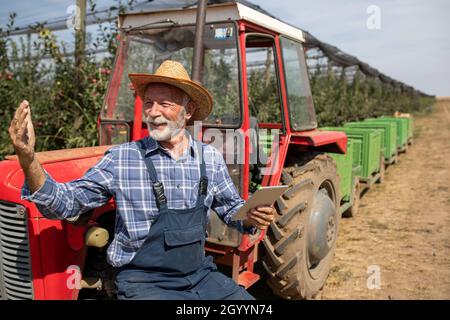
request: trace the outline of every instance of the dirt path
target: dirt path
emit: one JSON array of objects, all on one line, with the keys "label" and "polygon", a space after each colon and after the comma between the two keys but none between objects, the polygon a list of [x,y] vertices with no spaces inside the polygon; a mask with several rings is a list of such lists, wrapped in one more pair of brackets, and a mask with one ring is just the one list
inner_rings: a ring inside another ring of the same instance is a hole
[{"label": "dirt path", "polygon": [[[401,155],[399,163],[387,170],[384,183],[375,186],[363,196],[359,213],[355,218],[342,220],[333,269],[324,288],[318,295],[317,299],[450,299],[450,100],[437,103],[431,115],[417,117],[415,121],[414,144],[406,153]],[[367,282],[376,285],[376,271],[379,267],[380,289],[368,289]]]}]

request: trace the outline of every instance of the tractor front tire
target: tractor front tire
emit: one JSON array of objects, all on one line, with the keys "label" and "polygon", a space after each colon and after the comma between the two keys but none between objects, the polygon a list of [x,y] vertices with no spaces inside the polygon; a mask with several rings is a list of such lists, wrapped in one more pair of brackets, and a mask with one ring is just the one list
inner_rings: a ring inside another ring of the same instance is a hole
[{"label": "tractor front tire", "polygon": [[262,263],[268,274],[268,285],[276,295],[286,299],[306,299],[313,298],[324,285],[330,270],[335,250],[339,227],[340,214],[339,201],[339,180],[334,162],[330,156],[320,153],[316,153],[300,160],[295,164],[284,167],[282,174],[282,182],[291,186],[276,203],[277,214],[275,221],[271,225],[263,241],[265,255]]}]

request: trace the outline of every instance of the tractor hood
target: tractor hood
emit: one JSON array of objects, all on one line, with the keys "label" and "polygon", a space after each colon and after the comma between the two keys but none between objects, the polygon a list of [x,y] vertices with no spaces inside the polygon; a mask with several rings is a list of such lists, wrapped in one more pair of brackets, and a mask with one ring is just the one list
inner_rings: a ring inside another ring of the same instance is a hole
[{"label": "tractor hood", "polygon": [[[105,152],[113,146],[104,146],[80,148],[60,150],[40,152],[36,153],[37,158],[47,172],[58,182],[67,182],[79,178],[102,157]],[[20,194],[24,181],[24,176],[23,171],[19,164],[17,156],[7,156],[5,160],[0,162],[0,200],[18,203],[23,203],[24,201],[20,199]]]}]

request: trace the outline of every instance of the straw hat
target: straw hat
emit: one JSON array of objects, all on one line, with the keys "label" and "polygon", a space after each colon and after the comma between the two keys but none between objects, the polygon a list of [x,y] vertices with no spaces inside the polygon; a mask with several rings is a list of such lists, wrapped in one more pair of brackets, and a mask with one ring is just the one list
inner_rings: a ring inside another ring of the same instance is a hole
[{"label": "straw hat", "polygon": [[165,60],[159,67],[154,74],[140,73],[133,73],[128,75],[138,95],[144,100],[145,92],[148,85],[152,83],[162,83],[174,86],[184,91],[196,105],[196,109],[193,115],[189,121],[190,123],[196,120],[203,120],[211,113],[213,101],[211,94],[201,85],[191,80],[186,70],[181,63],[175,61]]}]

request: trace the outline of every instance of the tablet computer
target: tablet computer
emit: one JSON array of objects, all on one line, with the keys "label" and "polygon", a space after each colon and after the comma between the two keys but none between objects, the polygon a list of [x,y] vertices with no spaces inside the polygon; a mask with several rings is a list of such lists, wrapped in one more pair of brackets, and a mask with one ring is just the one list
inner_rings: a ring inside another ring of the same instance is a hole
[{"label": "tablet computer", "polygon": [[246,219],[246,215],[249,210],[258,206],[270,206],[290,187],[285,185],[279,186],[268,186],[262,187],[256,190],[253,194],[238,211],[233,215],[231,219],[233,221]]}]

